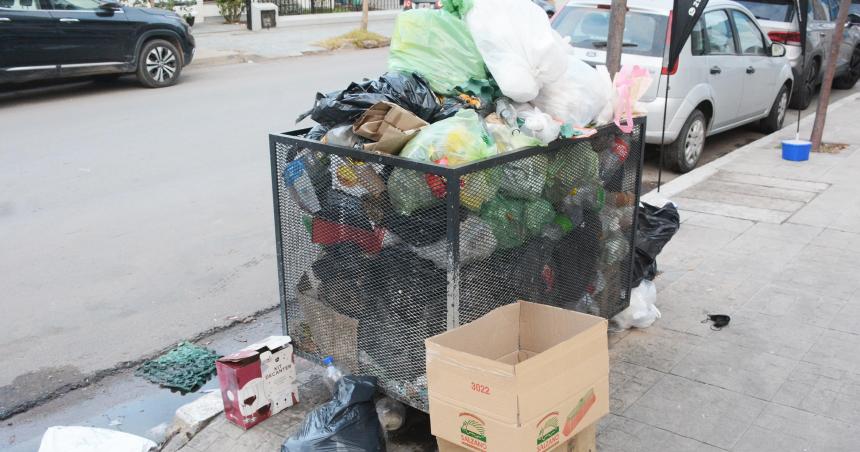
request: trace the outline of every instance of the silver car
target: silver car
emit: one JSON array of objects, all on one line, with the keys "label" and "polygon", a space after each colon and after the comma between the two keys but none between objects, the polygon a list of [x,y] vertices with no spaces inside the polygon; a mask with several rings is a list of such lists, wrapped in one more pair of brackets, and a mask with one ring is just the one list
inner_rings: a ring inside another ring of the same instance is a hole
[{"label": "silver car", "polygon": [[[804,109],[808,107],[817,89],[821,83],[828,58],[839,8],[839,0],[809,0],[807,36],[807,66],[802,74],[800,36],[796,11],[796,4],[794,0],[739,0],[739,3],[748,8],[755,16],[772,41],[786,44],[787,53],[796,81],[791,106],[795,108]],[[844,31],[836,68],[836,75],[833,86],[842,89],[852,89],[860,76],[860,16],[852,14]]]},{"label": "silver car", "polygon": [[[655,81],[641,100],[647,110],[646,142],[660,144],[664,106],[667,102],[665,139],[667,163],[678,172],[686,172],[695,168],[703,150],[706,136],[758,121],[765,131],[774,131],[782,127],[793,83],[791,67],[785,57],[786,49],[782,44],[773,44],[762,31],[750,11],[732,0],[711,0],[684,47],[676,68],[664,67],[668,56],[667,30],[673,0],[628,0],[622,65],[638,65],[648,69]],[[592,65],[604,64],[609,18],[608,0],[571,0],[553,17],[553,26],[561,35],[568,36],[577,56]],[[665,75],[670,69],[672,74],[667,101]]]}]

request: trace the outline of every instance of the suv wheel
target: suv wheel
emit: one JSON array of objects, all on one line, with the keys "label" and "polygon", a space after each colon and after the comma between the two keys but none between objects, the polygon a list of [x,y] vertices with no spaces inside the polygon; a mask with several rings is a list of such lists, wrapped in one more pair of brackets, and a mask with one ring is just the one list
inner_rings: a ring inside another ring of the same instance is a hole
[{"label": "suv wheel", "polygon": [[682,128],[676,141],[667,147],[667,160],[670,168],[681,173],[685,173],[690,171],[695,168],[703,151],[705,142],[707,122],[703,113],[698,110],[694,110],[689,117]]},{"label": "suv wheel", "polygon": [[813,59],[807,66],[805,75],[799,85],[798,90],[795,96],[792,96],[791,103],[791,107],[795,109],[804,110],[810,105],[817,86],[817,79],[819,67],[818,61]]},{"label": "suv wheel", "polygon": [[835,79],[832,86],[838,89],[852,89],[860,77],[860,48],[854,48],[847,72]]},{"label": "suv wheel", "polygon": [[782,128],[784,123],[789,100],[789,93],[787,85],[783,85],[778,93],[776,98],[770,110],[769,115],[761,120],[760,127],[763,132],[768,133],[772,133]]},{"label": "suv wheel", "polygon": [[152,88],[157,88],[170,86],[176,83],[180,74],[182,69],[181,58],[181,54],[173,44],[164,40],[153,40],[144,44],[139,55],[138,60],[137,76],[139,80],[144,86]]}]

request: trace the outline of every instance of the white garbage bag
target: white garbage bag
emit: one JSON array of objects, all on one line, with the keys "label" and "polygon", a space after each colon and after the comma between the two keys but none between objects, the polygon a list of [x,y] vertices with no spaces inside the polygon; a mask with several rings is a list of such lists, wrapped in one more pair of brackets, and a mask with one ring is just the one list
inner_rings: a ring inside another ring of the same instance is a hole
[{"label": "white garbage bag", "polygon": [[551,27],[545,11],[530,0],[474,0],[473,5],[466,13],[464,19],[484,61],[503,94],[517,102],[529,102],[535,98],[543,86],[560,78],[567,68],[565,61],[567,45]]},{"label": "white garbage bag", "polygon": [[521,104],[517,106],[517,117],[523,120],[523,124],[520,128],[522,133],[540,140],[543,144],[547,144],[557,139],[560,132],[561,124],[554,120],[551,116],[540,109],[527,104]]},{"label": "white garbage bag", "polygon": [[657,292],[655,284],[651,280],[644,279],[639,285],[631,291],[631,295],[630,306],[612,318],[612,322],[615,327],[620,330],[625,330],[633,327],[638,328],[646,328],[651,326],[655,320],[661,317],[661,313],[656,306]]},{"label": "white garbage bag", "polygon": [[157,444],[148,439],[127,433],[113,430],[89,427],[75,426],[55,426],[47,429],[42,438],[38,452],[148,452],[157,448]]},{"label": "white garbage bag", "polygon": [[603,109],[612,105],[612,83],[595,69],[572,54],[567,54],[565,60],[567,69],[564,75],[557,80],[544,86],[536,98],[532,101],[533,105],[556,118],[575,127],[584,127],[597,119]]}]

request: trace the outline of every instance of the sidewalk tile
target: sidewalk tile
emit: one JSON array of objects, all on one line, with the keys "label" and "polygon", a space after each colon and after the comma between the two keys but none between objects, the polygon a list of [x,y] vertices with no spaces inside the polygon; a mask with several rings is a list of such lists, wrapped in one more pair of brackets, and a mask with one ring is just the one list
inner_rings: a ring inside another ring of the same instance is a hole
[{"label": "sidewalk tile", "polygon": [[757,221],[775,223],[781,223],[791,216],[792,211],[784,211],[728,204],[720,202],[697,199],[684,196],[685,192],[683,192],[673,200],[688,210],[735,218]]},{"label": "sidewalk tile", "polygon": [[[755,313],[767,314],[774,317],[791,319],[800,323],[805,323],[819,327],[827,328],[832,323],[846,302],[837,298],[827,298],[806,289],[794,288],[779,284],[765,284],[748,302],[744,304],[739,314],[751,316]],[[858,317],[852,327],[856,328],[860,319]]]},{"label": "sidewalk tile", "polygon": [[624,417],[616,416],[601,430],[597,438],[597,447],[600,452],[718,452],[724,450],[653,426]]},{"label": "sidewalk tile", "polygon": [[860,335],[833,330],[826,330],[815,342],[804,356],[802,361],[804,361],[822,366],[845,370],[854,373],[860,373]]},{"label": "sidewalk tile", "polygon": [[754,225],[755,222],[748,220],[733,218],[705,213],[697,212],[690,212],[695,215],[683,223],[683,227],[688,225],[697,226],[737,233],[743,233]]},{"label": "sidewalk tile", "polygon": [[710,190],[706,187],[700,187],[701,183],[681,193],[682,197],[692,199],[745,208],[763,209],[768,211],[795,212],[805,205],[805,201],[789,200],[768,196],[727,192]]},{"label": "sidewalk tile", "polygon": [[824,229],[820,227],[788,223],[779,224],[759,223],[747,231],[747,234],[758,237],[763,237],[799,245],[805,245],[811,242],[822,233]]},{"label": "sidewalk tile", "polygon": [[768,187],[807,191],[815,193],[820,193],[828,188],[829,184],[820,182],[799,180],[796,177],[788,179],[784,178],[777,178],[746,173],[721,170],[712,176],[712,179],[716,180]]},{"label": "sidewalk tile", "polygon": [[856,334],[860,331],[860,293],[856,293],[850,300],[845,303],[827,326],[831,329]]},{"label": "sidewalk tile", "polygon": [[735,313],[729,325],[713,335],[714,338],[763,352],[791,359],[797,359],[807,352],[826,330],[783,317],[775,317],[764,314],[747,311],[746,315]]},{"label": "sidewalk tile", "polygon": [[665,376],[665,374],[645,367],[622,361],[615,360],[611,365],[609,377],[610,387],[610,411],[614,413],[621,414],[631,405],[643,395],[661,379]]},{"label": "sidewalk tile", "polygon": [[820,450],[824,452],[824,449],[815,449],[812,445],[806,438],[794,435],[790,433],[781,433],[766,429],[756,426],[752,426],[731,450],[734,452],[808,452]]},{"label": "sidewalk tile", "polygon": [[717,192],[758,196],[784,200],[797,201],[805,203],[810,201],[816,197],[816,192],[795,189],[791,188],[771,187],[747,183],[727,181],[720,180],[712,177],[695,186],[696,189]]},{"label": "sidewalk tile", "polygon": [[824,229],[820,235],[811,242],[812,245],[843,250],[849,250],[856,253],[860,252],[860,234],[841,231],[833,229]]},{"label": "sidewalk tile", "polygon": [[610,351],[610,359],[614,362],[622,361],[662,372],[667,372],[692,350],[701,338],[686,333],[665,329],[656,324],[644,330],[633,329],[626,337],[615,345]]},{"label": "sidewalk tile", "polygon": [[772,399],[797,363],[795,359],[784,358],[721,341],[712,336],[712,341],[707,340],[691,352],[672,369],[672,374],[714,385],[719,387],[765,400]]},{"label": "sidewalk tile", "polygon": [[800,362],[790,375],[774,398],[774,402],[855,425],[860,425],[860,374],[825,367],[805,362]]},{"label": "sidewalk tile", "polygon": [[727,390],[673,375],[667,375],[625,412],[624,416],[671,432],[725,449],[731,448],[759,415],[767,402]]},{"label": "sidewalk tile", "polygon": [[810,451],[835,452],[852,452],[857,450],[857,446],[860,442],[860,431],[855,424],[850,424],[786,406],[770,403],[761,415],[755,422],[755,426],[773,432],[777,435],[799,438],[801,443],[809,444],[806,450]]}]

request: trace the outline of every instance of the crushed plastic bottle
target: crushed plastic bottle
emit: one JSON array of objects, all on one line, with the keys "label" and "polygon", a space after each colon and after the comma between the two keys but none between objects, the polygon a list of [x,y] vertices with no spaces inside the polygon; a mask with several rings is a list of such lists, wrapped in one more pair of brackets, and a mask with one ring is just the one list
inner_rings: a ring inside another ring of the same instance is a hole
[{"label": "crushed plastic bottle", "polygon": [[320,211],[321,206],[312,182],[306,171],[305,159],[300,158],[288,163],[284,169],[283,176],[286,187],[291,197],[302,210],[312,214]]},{"label": "crushed plastic bottle", "polygon": [[615,174],[623,165],[629,155],[629,144],[619,136],[615,136],[611,146],[600,154],[600,179],[606,181],[612,178]]},{"label": "crushed plastic bottle", "polygon": [[401,403],[389,397],[382,397],[375,402],[376,413],[382,426],[385,431],[394,431],[400,429],[405,422],[406,412],[405,406]]},{"label": "crushed plastic bottle", "polygon": [[511,99],[505,97],[501,97],[495,101],[495,112],[509,128],[515,129],[518,127],[517,120],[518,117],[516,108],[515,108]]},{"label": "crushed plastic bottle", "polygon": [[332,356],[327,356],[323,359],[323,363],[326,367],[324,378],[324,382],[327,387],[332,394],[334,394],[336,390],[337,386],[337,382],[343,379],[344,373],[334,365]]}]

